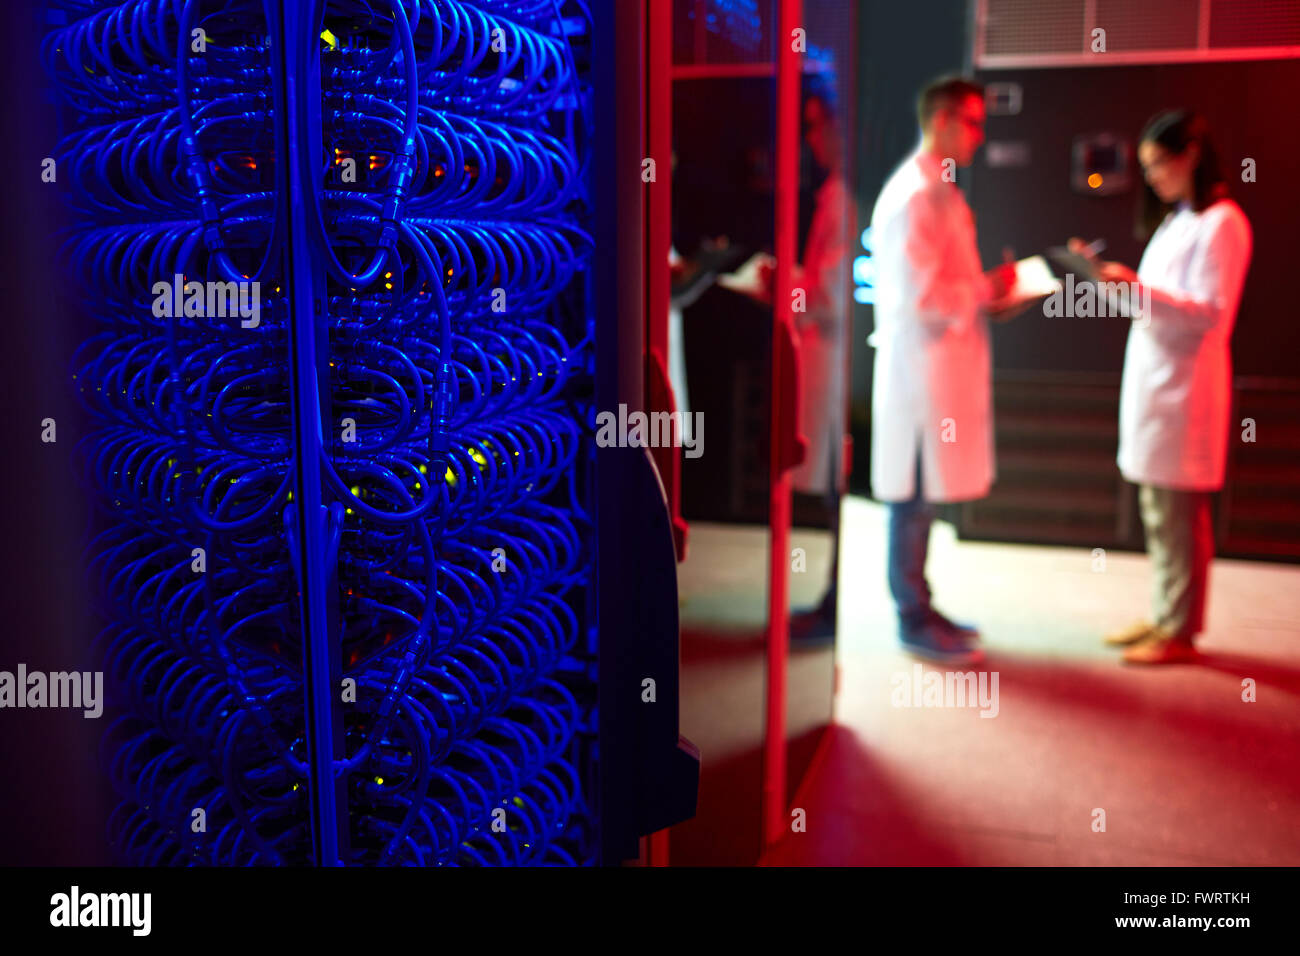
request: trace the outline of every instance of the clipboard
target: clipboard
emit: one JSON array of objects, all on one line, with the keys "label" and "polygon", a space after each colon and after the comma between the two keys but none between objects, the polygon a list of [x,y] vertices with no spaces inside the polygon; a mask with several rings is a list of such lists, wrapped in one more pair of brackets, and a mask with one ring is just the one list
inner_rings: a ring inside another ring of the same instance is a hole
[{"label": "clipboard", "polygon": [[682,307],[690,306],[710,286],[721,279],[737,264],[743,261],[746,255],[744,247],[735,244],[719,249],[702,248],[696,255],[694,261],[696,268],[688,277],[671,282],[670,298],[673,303]]},{"label": "clipboard", "polygon": [[[1104,290],[1107,294],[1106,307],[1115,311],[1117,316],[1133,319],[1135,308],[1125,295],[1116,295],[1113,290],[1109,291],[1103,289],[1104,281],[1097,272],[1093,261],[1064,247],[1052,247],[1046,251],[1045,255],[1058,279],[1065,283],[1063,287],[1068,296],[1084,285],[1097,286],[1093,293],[1096,302],[1100,303]],[[1139,307],[1138,316],[1142,315]]]},{"label": "clipboard", "polygon": [[1045,257],[1036,255],[1015,262],[1015,281],[1008,293],[1001,299],[989,304],[984,311],[995,321],[1004,320],[1020,313],[1035,303],[1061,291],[1062,283],[1054,274]]},{"label": "clipboard", "polygon": [[1100,281],[1093,262],[1081,254],[1072,251],[1065,247],[1057,246],[1049,248],[1046,252],[1045,256],[1056,276],[1061,279],[1068,274],[1074,274],[1076,282],[1086,282],[1095,283]]}]

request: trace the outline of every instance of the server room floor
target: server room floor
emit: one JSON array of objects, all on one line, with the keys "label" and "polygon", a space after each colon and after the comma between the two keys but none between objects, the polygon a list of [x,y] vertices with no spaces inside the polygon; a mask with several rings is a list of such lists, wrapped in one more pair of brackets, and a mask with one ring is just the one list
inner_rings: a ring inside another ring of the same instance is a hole
[{"label": "server room floor", "polygon": [[[671,829],[670,861],[675,865],[751,865],[759,860],[760,809],[757,796],[761,789],[766,659],[765,639],[768,533],[765,527],[692,522],[687,561],[678,567],[681,626],[681,694],[680,731],[702,750],[701,776],[696,817]],[[812,761],[830,719],[835,649],[826,641],[793,648],[788,661],[787,734],[788,790],[792,792]],[[825,530],[793,529],[790,547],[804,549],[805,571],[791,575],[791,604],[796,608],[813,606],[820,600],[829,575],[830,535]]]},{"label": "server room floor", "polygon": [[973,706],[904,706],[922,679],[897,645],[883,572],[884,508],[853,497],[845,502],[838,657],[841,674],[836,717],[791,805],[806,811],[806,832],[793,832],[763,858],[764,864],[1029,865],[1300,865],[1300,795],[1289,786],[1300,745],[1300,567],[1226,560],[1215,561],[1202,663],[1146,669],[1125,666],[1099,641],[1102,632],[1145,615],[1149,580],[1145,555],[1111,552],[1102,571],[1094,571],[1091,549],[957,542],[951,526],[936,524],[928,565],[937,607],[980,626],[985,638],[986,703]]}]

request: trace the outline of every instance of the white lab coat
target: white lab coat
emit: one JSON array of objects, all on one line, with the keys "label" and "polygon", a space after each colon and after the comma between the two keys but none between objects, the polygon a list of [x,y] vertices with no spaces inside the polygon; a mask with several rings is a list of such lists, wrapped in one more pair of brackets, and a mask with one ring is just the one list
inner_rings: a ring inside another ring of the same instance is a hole
[{"label": "white lab coat", "polygon": [[958,502],[985,497],[995,477],[991,392],[991,354],[988,321],[981,309],[990,301],[992,290],[979,261],[973,217],[957,184],[943,180],[941,159],[918,149],[891,175],[878,198],[871,221],[876,294],[875,329],[869,343],[875,346],[871,478],[874,497],[884,502],[909,500],[914,494],[915,465],[920,450],[924,498],[933,502]]},{"label": "white lab coat", "polygon": [[1232,398],[1230,339],[1252,250],[1252,230],[1242,210],[1231,200],[1220,200],[1199,213],[1186,204],[1169,214],[1152,236],[1138,268],[1140,302],[1150,302],[1149,315],[1132,322],[1127,343],[1121,389],[1118,464],[1126,480],[1164,488],[1208,491],[1220,489],[1224,482]]},{"label": "white lab coat", "polygon": [[800,376],[799,431],[808,441],[806,459],[790,473],[793,488],[813,495],[842,490],[844,472],[841,453],[845,430],[846,329],[848,281],[846,221],[850,200],[846,182],[840,174],[830,174],[818,190],[803,261],[794,284],[806,292],[805,310],[794,314],[799,347]]}]

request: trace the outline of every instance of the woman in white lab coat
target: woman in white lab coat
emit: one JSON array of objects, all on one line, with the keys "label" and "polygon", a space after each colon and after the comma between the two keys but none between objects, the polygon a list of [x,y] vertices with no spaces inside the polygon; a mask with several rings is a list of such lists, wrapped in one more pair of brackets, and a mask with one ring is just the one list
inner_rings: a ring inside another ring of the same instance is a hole
[{"label": "woman in white lab coat", "polygon": [[792,486],[797,491],[836,498],[843,489],[844,469],[840,454],[845,434],[846,398],[844,389],[846,357],[845,333],[848,314],[848,260],[846,221],[852,201],[843,171],[842,143],[829,95],[819,91],[808,97],[804,107],[805,136],[816,163],[828,172],[818,191],[802,262],[795,269],[793,285],[806,293],[805,309],[794,315],[800,350],[799,433],[807,439],[808,447],[804,462],[792,470]]},{"label": "woman in white lab coat", "polygon": [[1136,272],[1116,262],[1097,264],[1102,281],[1128,283],[1136,295],[1122,376],[1118,464],[1125,479],[1138,484],[1141,512],[1153,574],[1153,618],[1107,636],[1108,644],[1128,646],[1123,657],[1129,663],[1167,663],[1193,660],[1197,655],[1192,641],[1204,626],[1208,573],[1214,547],[1209,496],[1224,485],[1232,400],[1230,339],[1251,254],[1252,231],[1243,211],[1230,199],[1203,118],[1182,110],[1157,114],[1142,133],[1137,154],[1147,180],[1138,227],[1151,237]]}]

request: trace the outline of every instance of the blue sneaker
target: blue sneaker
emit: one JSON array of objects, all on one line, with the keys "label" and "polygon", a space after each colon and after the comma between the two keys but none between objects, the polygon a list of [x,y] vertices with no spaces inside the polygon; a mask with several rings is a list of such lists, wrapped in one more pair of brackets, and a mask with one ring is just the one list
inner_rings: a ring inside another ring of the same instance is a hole
[{"label": "blue sneaker", "polygon": [[927,618],[920,626],[907,627],[900,624],[900,638],[903,648],[913,655],[928,660],[957,665],[973,664],[983,659],[983,651],[977,646],[972,646],[968,637],[953,626],[942,622],[941,616]]}]

